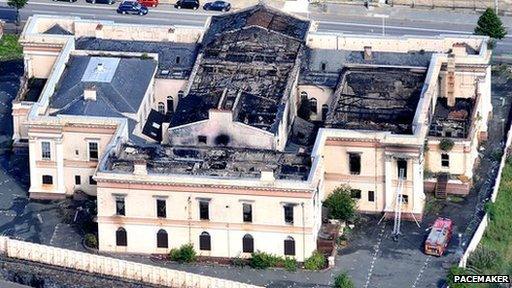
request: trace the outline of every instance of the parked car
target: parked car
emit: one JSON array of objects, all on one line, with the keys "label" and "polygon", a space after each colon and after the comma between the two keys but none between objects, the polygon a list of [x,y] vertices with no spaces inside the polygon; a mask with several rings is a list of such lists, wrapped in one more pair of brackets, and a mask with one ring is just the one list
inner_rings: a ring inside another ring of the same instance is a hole
[{"label": "parked car", "polygon": [[74,2],[75,2],[78,0],[53,0],[54,2],[59,1],[71,2],[69,3]]},{"label": "parked car", "polygon": [[159,3],[159,1],[157,0],[138,0],[139,3],[144,6],[149,7],[157,7]]},{"label": "parked car", "polygon": [[226,12],[230,10],[231,9],[231,5],[229,2],[218,0],[220,1],[209,2],[204,4],[203,9],[205,10],[222,11]]},{"label": "parked car", "polygon": [[176,8],[179,9],[183,8],[196,10],[197,9],[200,7],[199,0],[178,0],[175,5]]},{"label": "parked car", "polygon": [[146,15],[148,12],[148,8],[135,1],[123,1],[119,6],[117,9],[117,13],[124,14],[129,14]]},{"label": "parked car", "polygon": [[86,2],[94,4],[107,4],[111,5],[117,2],[114,0],[86,0]]}]

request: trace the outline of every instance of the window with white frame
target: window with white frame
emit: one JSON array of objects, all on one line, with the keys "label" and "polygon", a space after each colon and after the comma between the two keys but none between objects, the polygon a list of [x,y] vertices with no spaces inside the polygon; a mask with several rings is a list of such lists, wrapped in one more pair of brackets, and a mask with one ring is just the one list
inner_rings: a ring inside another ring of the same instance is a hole
[{"label": "window with white frame", "polygon": [[41,141],[42,159],[49,160],[51,159],[51,143],[48,141],[43,141],[42,143]]},{"label": "window with white frame", "polygon": [[89,155],[89,159],[90,161],[94,161],[98,160],[98,143],[96,142],[90,142],[88,143]]}]

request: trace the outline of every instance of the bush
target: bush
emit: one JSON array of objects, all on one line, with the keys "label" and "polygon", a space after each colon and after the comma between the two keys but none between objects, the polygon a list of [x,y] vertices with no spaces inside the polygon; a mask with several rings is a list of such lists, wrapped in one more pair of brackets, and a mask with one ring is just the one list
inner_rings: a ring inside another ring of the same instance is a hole
[{"label": "bush", "polygon": [[447,284],[448,284],[450,288],[467,288],[466,284],[454,283],[454,275],[466,275],[468,274],[466,270],[457,266],[452,266],[449,271],[447,277]]},{"label": "bush", "polygon": [[468,265],[478,269],[491,269],[494,267],[501,266],[499,262],[500,257],[496,252],[491,250],[484,246],[480,246],[472,253],[471,253],[468,259]]},{"label": "bush", "polygon": [[305,260],[304,264],[304,268],[308,270],[319,270],[324,268],[326,264],[326,260],[325,256],[321,253],[317,251],[314,251],[312,255]]},{"label": "bush", "polygon": [[453,148],[454,144],[454,141],[450,139],[444,138],[440,141],[439,145],[440,149],[444,151],[449,151]]},{"label": "bush", "polygon": [[286,270],[292,272],[296,271],[298,266],[297,262],[294,258],[288,257],[286,257],[283,261],[283,266],[285,269]]},{"label": "bush", "polygon": [[85,244],[87,247],[94,248],[98,248],[98,241],[96,235],[95,235],[91,233],[87,233],[89,234],[85,234],[84,238]]},{"label": "bush", "polygon": [[355,215],[356,202],[351,196],[351,189],[347,186],[343,185],[336,188],[327,198],[323,203],[325,207],[329,209],[329,218],[344,221],[353,219]]},{"label": "bush", "polygon": [[187,262],[187,263],[196,261],[197,256],[192,244],[185,244],[178,248],[171,249],[169,256],[170,260],[174,261],[183,262]]},{"label": "bush", "polygon": [[252,268],[261,269],[265,269],[270,267],[274,267],[283,262],[283,259],[277,256],[263,252],[257,251],[251,254],[251,258],[249,263]]},{"label": "bush", "polygon": [[348,275],[344,272],[340,274],[335,278],[334,288],[353,288],[355,287],[352,281]]}]

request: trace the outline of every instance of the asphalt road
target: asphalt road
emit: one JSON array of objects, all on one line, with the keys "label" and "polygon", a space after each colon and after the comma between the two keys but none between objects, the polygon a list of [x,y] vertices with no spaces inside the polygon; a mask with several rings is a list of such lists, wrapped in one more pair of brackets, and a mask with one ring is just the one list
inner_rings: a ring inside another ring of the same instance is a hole
[{"label": "asphalt road", "polygon": [[[208,16],[218,14],[214,12],[208,12],[201,10],[196,11],[190,10],[179,10],[168,4],[162,4],[156,8],[152,8],[149,14],[145,16],[131,15],[121,15],[114,12],[118,5],[92,4],[86,3],[85,0],[79,0],[75,3],[59,2],[48,0],[34,0],[29,2],[25,8],[20,11],[22,21],[35,14],[39,14],[76,16],[85,19],[93,19],[110,20],[122,23],[143,24],[193,25],[192,26],[204,25]],[[471,35],[474,28],[474,20],[471,15],[468,16],[469,22],[459,21],[450,21],[449,16],[443,18],[444,14],[431,11],[432,19],[426,18],[416,19],[391,15],[385,22],[385,35],[417,35],[430,36],[442,34],[452,34]],[[318,8],[312,7],[309,17],[319,22],[318,31],[364,35],[369,34],[382,35],[382,20],[373,16],[372,11],[364,12],[339,14],[315,12]],[[0,0],[0,18],[12,22],[14,18],[14,11],[6,5],[7,0]],[[509,36],[499,43],[495,51],[497,54],[512,53],[512,37]]]}]

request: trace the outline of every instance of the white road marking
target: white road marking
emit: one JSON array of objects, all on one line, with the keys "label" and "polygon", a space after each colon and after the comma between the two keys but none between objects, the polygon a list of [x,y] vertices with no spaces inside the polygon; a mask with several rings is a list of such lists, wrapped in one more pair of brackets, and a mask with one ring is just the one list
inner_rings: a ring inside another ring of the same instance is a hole
[{"label": "white road marking", "polygon": [[380,250],[380,245],[381,247],[382,240],[385,230],[386,223],[384,221],[384,223],[380,232],[378,236],[377,245],[375,245],[375,250],[373,255],[372,260],[370,264],[370,268],[368,272],[366,281],[364,287],[364,288],[368,288],[375,264],[376,258],[377,260],[377,255]]},{"label": "white road marking", "polygon": [[416,288],[416,286],[418,283],[420,279],[432,257],[431,256],[427,256],[427,258],[424,263],[417,276],[411,288]]}]

